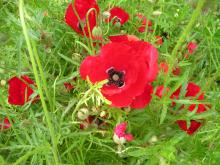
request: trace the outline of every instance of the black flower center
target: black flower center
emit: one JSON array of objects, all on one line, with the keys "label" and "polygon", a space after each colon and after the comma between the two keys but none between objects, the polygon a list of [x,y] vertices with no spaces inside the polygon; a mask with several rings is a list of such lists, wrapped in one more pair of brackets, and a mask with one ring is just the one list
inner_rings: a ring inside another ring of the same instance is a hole
[{"label": "black flower center", "polygon": [[108,81],[109,79],[108,84],[109,85],[117,85],[115,86],[120,87],[124,86],[125,82],[124,81],[124,72],[117,71],[113,68],[109,68],[111,69],[107,70],[107,72],[109,76]]}]

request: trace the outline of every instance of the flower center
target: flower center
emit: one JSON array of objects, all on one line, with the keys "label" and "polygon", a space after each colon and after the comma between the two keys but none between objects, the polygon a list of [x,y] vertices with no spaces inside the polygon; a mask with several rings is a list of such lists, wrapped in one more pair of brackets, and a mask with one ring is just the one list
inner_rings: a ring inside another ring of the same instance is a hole
[{"label": "flower center", "polygon": [[108,81],[109,79],[108,85],[116,85],[118,87],[123,87],[125,83],[124,80],[124,72],[117,71],[113,68],[109,68],[111,69],[107,70],[107,72],[109,76]]}]

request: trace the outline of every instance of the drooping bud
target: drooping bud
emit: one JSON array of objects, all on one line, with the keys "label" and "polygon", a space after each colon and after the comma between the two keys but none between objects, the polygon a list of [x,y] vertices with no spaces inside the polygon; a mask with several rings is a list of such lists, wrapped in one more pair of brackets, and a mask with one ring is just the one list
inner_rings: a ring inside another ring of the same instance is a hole
[{"label": "drooping bud", "polygon": [[163,13],[161,11],[155,10],[157,11],[153,11],[152,15],[157,16],[159,16]]},{"label": "drooping bud", "polygon": [[95,40],[96,38],[97,40],[102,39],[102,30],[99,26],[95,26],[92,31],[92,34]]},{"label": "drooping bud", "polygon": [[108,19],[111,15],[111,13],[107,11],[104,11],[102,14],[104,18],[104,19]]},{"label": "drooping bud", "polygon": [[79,110],[77,115],[80,120],[86,120],[84,119],[88,118],[89,114],[89,110],[86,108],[82,108]]}]

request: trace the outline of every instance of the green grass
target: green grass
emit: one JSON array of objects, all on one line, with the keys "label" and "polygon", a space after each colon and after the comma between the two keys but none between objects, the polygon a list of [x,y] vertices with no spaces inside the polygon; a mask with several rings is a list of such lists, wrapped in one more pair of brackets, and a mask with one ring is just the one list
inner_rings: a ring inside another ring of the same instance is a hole
[{"label": "green grass", "polygon": [[[0,86],[0,120],[7,116],[13,124],[11,129],[0,132],[0,165],[9,164],[66,164],[93,164],[97,165],[126,164],[133,165],[176,164],[217,165],[220,160],[220,56],[220,4],[217,0],[209,1],[199,0],[199,4],[205,3],[202,9],[196,7],[197,1],[188,3],[184,0],[159,0],[155,3],[151,3],[146,0],[100,0],[98,3],[102,12],[106,10],[111,6],[118,5],[124,8],[130,15],[130,20],[119,30],[111,27],[108,31],[108,25],[104,23],[100,25],[104,34],[109,31],[103,38],[107,39],[109,35],[124,33],[133,34],[152,43],[156,42],[154,35],[160,35],[164,32],[168,33],[170,37],[164,41],[163,46],[158,47],[159,55],[159,61],[168,61],[170,66],[180,66],[182,71],[181,76],[175,77],[170,74],[166,76],[159,74],[154,86],[165,84],[173,91],[180,85],[192,81],[199,85],[205,93],[205,102],[212,106],[211,110],[201,115],[205,122],[204,126],[192,136],[187,135],[178,128],[175,121],[181,117],[171,113],[173,109],[169,106],[170,102],[168,98],[160,99],[154,97],[151,103],[144,110],[127,112],[119,109],[111,108],[106,104],[99,105],[103,99],[98,93],[99,84],[94,86],[80,79],[79,68],[81,62],[92,50],[87,39],[80,36],[64,23],[64,14],[69,1],[45,1],[41,0],[37,1],[31,0],[27,1],[7,0],[0,0],[0,80],[9,80],[12,76],[25,74],[31,77],[39,87],[35,90],[42,100],[34,104],[27,104],[21,107],[7,104],[8,86]],[[105,121],[109,124],[104,131],[93,127],[87,130],[80,130],[77,115],[78,109],[86,106],[94,114],[98,116],[102,110],[108,112],[109,116]],[[135,140],[126,144],[119,154],[117,146],[112,139],[114,126],[120,121],[129,121],[129,131],[134,135]],[[134,16],[138,12],[142,12],[153,21],[154,32],[140,34],[136,29],[139,23]],[[196,40],[199,46],[195,53],[188,59],[183,59],[177,64],[177,57],[181,56],[186,49],[187,42]],[[68,94],[63,85],[64,82],[70,82],[74,76],[78,79],[74,83],[75,89]],[[151,15],[154,10],[161,10],[163,15],[157,16]],[[180,103],[191,104],[190,100],[179,100]],[[186,111],[182,115],[190,119],[190,114]],[[152,137],[157,137],[157,141],[152,142]],[[43,16],[46,11],[49,16]],[[99,111],[92,111],[96,107]]]}]

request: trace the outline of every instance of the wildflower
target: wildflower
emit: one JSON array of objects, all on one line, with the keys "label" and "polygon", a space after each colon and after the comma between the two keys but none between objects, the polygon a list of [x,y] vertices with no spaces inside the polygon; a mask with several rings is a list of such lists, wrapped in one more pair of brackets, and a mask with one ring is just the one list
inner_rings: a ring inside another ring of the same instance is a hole
[{"label": "wildflower", "polygon": [[143,14],[139,13],[136,14],[136,15],[139,20],[141,21],[141,25],[138,29],[139,32],[141,33],[145,32],[146,26],[147,24],[149,28],[152,26],[152,22],[146,18]]},{"label": "wildflower", "polygon": [[8,129],[12,126],[11,125],[8,118],[6,117],[3,122],[2,124],[0,121],[0,130],[7,129]]},{"label": "wildflower", "polygon": [[113,23],[114,25],[118,23],[121,25],[125,24],[128,20],[129,19],[129,15],[126,11],[119,7],[115,7],[110,10],[110,15],[109,20],[105,20],[108,21],[113,21]]},{"label": "wildflower", "polygon": [[[204,93],[201,93],[201,90],[199,86],[194,83],[190,82],[187,86],[185,96],[187,98],[194,98],[201,101],[202,100],[204,100]],[[177,124],[179,125],[180,129],[181,129],[186,132],[186,133],[190,135],[194,133],[197,129],[199,129],[202,124],[201,122],[193,120],[190,120],[190,125],[191,126],[187,127],[187,122],[184,120],[177,120]],[[207,109],[205,104],[199,104],[197,110],[196,109],[196,114],[202,113],[206,111]],[[179,99],[179,97],[181,90],[182,87],[181,87],[177,89],[171,96],[172,99]],[[195,104],[191,104],[188,108],[189,111],[194,111],[196,107],[196,105]],[[177,105],[175,104],[177,103],[173,103],[173,106]],[[182,106],[181,109],[185,107],[183,106]],[[201,95],[198,95],[199,94]]]},{"label": "wildflower", "polygon": [[70,92],[73,88],[74,90],[74,87],[71,83],[65,82],[64,85],[67,91]]},{"label": "wildflower", "polygon": [[103,96],[111,102],[113,106],[118,108],[131,106],[131,108],[143,108],[150,102],[151,98],[152,88],[150,83],[153,82],[157,75],[158,71],[158,67],[157,62],[158,54],[157,49],[153,47],[150,43],[142,41],[123,41],[119,42],[114,42],[104,45],[101,49],[100,53],[95,56],[89,56],[85,58],[80,67],[80,74],[82,79],[86,79],[87,75],[90,80],[93,83],[99,82],[103,80],[108,79],[108,83],[103,86],[101,90]]},{"label": "wildflower", "polygon": [[197,48],[197,46],[196,42],[190,42],[187,46],[187,47],[189,54],[193,54]]},{"label": "wildflower", "polygon": [[[89,28],[90,28],[91,33],[93,29],[96,25],[97,21],[95,10],[90,12],[88,17],[89,27],[88,26],[87,28],[86,20],[86,16],[88,11],[93,8],[96,10],[97,14],[99,13],[99,8],[96,2],[96,0],[75,0],[74,3],[75,4],[70,3],[66,11],[65,18],[66,23],[74,30],[78,33],[82,35],[84,35],[83,30],[84,30],[87,37],[89,37]],[[74,7],[83,25],[81,25],[73,9],[73,7]]]},{"label": "wildflower", "polygon": [[109,36],[110,41],[112,42],[116,42],[131,41],[139,41],[139,38],[134,35],[116,35],[114,36]]},{"label": "wildflower", "polygon": [[120,145],[125,143],[127,141],[129,142],[133,140],[134,139],[132,134],[129,134],[125,133],[127,127],[127,123],[126,122],[122,122],[124,123],[121,123],[117,125],[116,126],[114,130],[114,134],[113,139],[115,143],[120,144]]},{"label": "wildflower", "polygon": [[[31,85],[35,85],[34,81],[29,78],[28,76],[24,75],[20,77],[20,78],[15,76],[8,81],[9,85],[8,94],[9,94],[8,99],[9,104],[16,105],[23,105],[31,99],[30,97],[34,92],[32,88],[31,89]],[[36,96],[34,101],[38,100]]]}]

